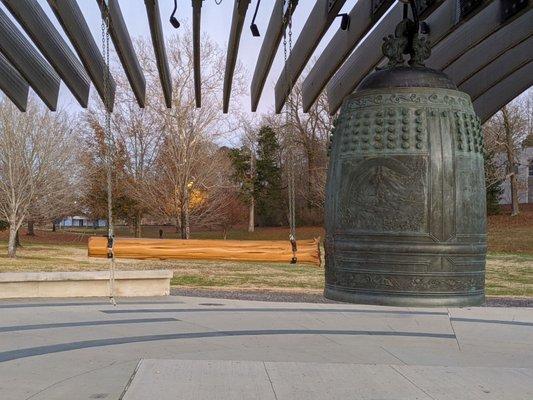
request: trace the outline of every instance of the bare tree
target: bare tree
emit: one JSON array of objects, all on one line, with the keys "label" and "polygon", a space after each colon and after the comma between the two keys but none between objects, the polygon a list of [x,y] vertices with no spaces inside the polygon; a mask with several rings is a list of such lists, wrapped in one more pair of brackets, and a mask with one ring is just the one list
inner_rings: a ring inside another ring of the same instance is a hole
[{"label": "bare tree", "polygon": [[[286,110],[280,115],[268,114],[265,118],[266,123],[279,132],[281,145],[283,152],[282,156],[284,175],[288,176],[288,168],[294,168],[297,191],[297,198],[302,201],[297,207],[300,214],[300,218],[307,222],[318,223],[323,214],[327,166],[327,147],[329,135],[333,126],[333,117],[329,116],[327,98],[324,92],[320,95],[307,113],[302,113],[302,80],[299,80],[292,90],[292,96],[288,101]],[[293,162],[289,162],[292,157]]]},{"label": "bare tree", "polygon": [[258,135],[259,127],[253,117],[248,115],[242,115],[240,118],[240,123],[242,127],[242,134],[240,138],[240,149],[236,150],[238,156],[239,162],[235,159],[233,160],[234,164],[232,174],[235,180],[239,182],[240,190],[240,195],[241,201],[244,201],[248,207],[248,232],[255,232],[255,211],[256,195],[254,191],[255,187],[254,183],[257,177],[256,168],[256,159]]},{"label": "bare tree", "polygon": [[9,224],[8,257],[16,257],[16,235],[23,221],[31,214],[33,219],[38,219],[56,216],[58,206],[64,205],[63,199],[68,197],[72,190],[71,174],[75,170],[74,157],[74,141],[71,125],[64,113],[51,113],[30,99],[26,113],[21,113],[7,100],[0,100],[0,168],[0,213]]},{"label": "bare tree", "polygon": [[[497,153],[501,153],[506,156],[493,160],[493,162],[500,164],[495,167],[495,170],[504,173],[504,179],[509,179],[510,185],[512,212],[512,216],[519,215],[519,196],[520,184],[518,173],[522,143],[527,136],[532,132],[533,127],[531,114],[532,110],[531,101],[531,91],[523,96],[505,106],[485,124],[485,145],[488,150]],[[494,176],[494,182],[501,180],[502,176]]]},{"label": "bare tree", "polygon": [[141,237],[141,224],[143,216],[148,210],[145,204],[145,188],[150,172],[155,168],[159,151],[164,141],[164,122],[159,112],[154,110],[163,107],[164,102],[160,87],[160,83],[152,47],[146,40],[138,39],[135,44],[141,65],[146,74],[147,92],[151,94],[148,99],[150,105],[144,109],[139,109],[137,102],[130,88],[129,83],[124,74],[117,74],[117,100],[112,117],[112,127],[117,145],[123,150],[125,179],[124,180],[125,187],[130,197],[134,200],[133,221],[135,237]]},{"label": "bare tree", "polygon": [[[222,169],[219,151],[220,143],[226,136],[238,128],[237,122],[221,113],[221,97],[225,59],[225,55],[213,41],[204,36],[201,44],[202,54],[202,109],[197,109],[195,105],[192,46],[190,32],[186,32],[182,35],[174,36],[168,41],[167,48],[173,83],[172,109],[166,109],[161,96],[148,101],[146,109],[153,121],[158,121],[152,126],[161,134],[157,153],[153,165],[143,181],[141,196],[143,203],[152,215],[165,216],[175,221],[182,238],[189,238],[191,222],[200,227],[215,217],[221,197],[212,195],[228,183],[229,171],[225,169],[226,179],[219,179]],[[238,65],[234,80],[234,97],[244,90],[242,68]],[[143,58],[155,67],[149,69],[154,74],[147,80],[154,83],[154,89],[160,91],[155,85],[158,81],[153,56],[144,53]],[[203,202],[195,202],[199,195],[203,198]]]}]

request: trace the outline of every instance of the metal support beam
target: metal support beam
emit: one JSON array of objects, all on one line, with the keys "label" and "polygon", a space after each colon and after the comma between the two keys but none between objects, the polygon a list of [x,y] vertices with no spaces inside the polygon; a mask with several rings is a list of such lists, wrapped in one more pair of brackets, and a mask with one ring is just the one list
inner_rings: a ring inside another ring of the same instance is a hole
[{"label": "metal support beam", "polygon": [[[276,0],[274,6],[264,38],[258,57],[251,85],[251,111],[256,112],[257,108],[265,83],[281,41],[285,29],[287,24],[283,22],[288,20],[284,16],[284,5],[287,0]],[[292,12],[296,7],[299,0],[290,0],[292,3]]]},{"label": "metal support beam", "polygon": [[459,86],[472,77],[498,57],[530,37],[533,33],[531,21],[533,21],[533,9],[531,9],[488,37],[480,43],[466,52],[458,59],[451,63],[444,71]]},{"label": "metal support beam", "polygon": [[192,0],[193,16],[193,52],[194,74],[195,100],[197,109],[201,107],[201,38],[201,9],[203,0]]},{"label": "metal support beam", "polygon": [[[303,109],[307,113],[333,75],[346,59],[350,53],[374,24],[374,18],[379,18],[381,15],[373,15],[373,5],[371,1],[363,1],[359,0],[349,13],[350,21],[349,29],[345,30],[339,29],[328,44],[305,79],[302,86]],[[395,0],[388,0],[380,5],[380,9],[386,11]]]},{"label": "metal support beam", "polygon": [[482,95],[477,98],[474,102],[474,109],[480,118],[482,123],[486,122],[487,120],[505,105],[529,88],[533,85],[533,61],[510,74],[497,84],[493,86]]},{"label": "metal support beam", "polygon": [[223,112],[227,113],[229,109],[229,104],[234,73],[237,59],[240,40],[246,14],[251,0],[235,0],[230,31],[230,35],[228,45],[226,64],[223,91]]},{"label": "metal support beam", "polygon": [[108,12],[110,24],[109,28],[111,37],[115,48],[137,101],[140,107],[144,108],[145,104],[146,82],[136,54],[128,31],[120,8],[118,0],[96,0],[102,12]]},{"label": "metal support beam", "polygon": [[145,0],[145,4],[147,12],[151,35],[152,42],[155,54],[159,75],[165,100],[166,107],[171,109],[172,101],[172,83],[165,46],[165,42],[162,27],[160,16],[159,5],[158,0]]},{"label": "metal support beam", "polygon": [[[393,32],[398,22],[402,19],[403,13],[403,6],[400,2],[396,2],[379,24],[374,25],[374,28],[365,39],[348,58],[344,64],[337,71],[327,86],[327,92],[330,110],[330,114],[334,114],[340,106],[345,97],[351,93],[356,88],[359,83],[377,64],[382,57],[381,49],[383,38]],[[310,103],[309,99],[305,99],[306,104]]]},{"label": "metal support beam", "polygon": [[17,107],[22,112],[26,111],[29,89],[29,85],[13,66],[9,62],[1,53],[0,55],[0,89]]},{"label": "metal support beam", "polygon": [[18,71],[31,86],[51,111],[55,111],[57,106],[57,102],[60,84],[60,79],[54,70],[17,28],[1,8],[0,11],[0,51],[5,57]]},{"label": "metal support beam", "polygon": [[[50,6],[77,53],[92,81],[102,101],[104,101],[104,77],[106,66],[100,51],[92,35],[85,19],[76,1],[77,0],[47,0]],[[108,89],[109,103],[107,107],[109,111],[113,110],[116,85],[113,78],[109,73]]]},{"label": "metal support beam", "polygon": [[519,69],[533,60],[533,37],[530,37],[498,57],[460,85],[459,88],[469,94],[474,101],[493,86],[503,79],[509,74]]},{"label": "metal support beam", "polygon": [[90,80],[84,68],[61,35],[53,25],[42,8],[36,0],[1,0],[4,4],[24,29],[33,42],[45,57],[68,87],[81,106],[87,108],[90,88]]},{"label": "metal support beam", "polygon": [[[344,31],[339,29],[328,44],[305,79],[302,90],[303,106],[304,112],[308,112],[311,107],[331,78],[350,54],[351,52],[379,18],[381,18],[394,2],[394,0],[383,0],[377,9],[380,13],[373,12],[376,5],[369,1],[365,1],[359,0],[352,9],[349,14],[351,20],[349,29]],[[445,0],[422,1],[418,0],[422,18],[430,13]]]},{"label": "metal support beam", "polygon": [[[502,21],[502,4],[500,0],[490,2],[487,6],[481,9],[466,22],[461,24],[432,49],[432,53],[427,63],[428,67],[436,69],[443,70],[468,51],[489,36],[507,24],[510,20]],[[527,9],[531,9],[530,5]]]},{"label": "metal support beam", "polygon": [[317,0],[300,34],[279,78],[275,87],[275,112],[280,113],[290,92],[297,81],[301,73],[324,35],[335,19],[345,2],[345,0]]},{"label": "metal support beam", "polygon": [[[360,45],[355,50],[336,73],[327,87],[327,91],[331,115],[335,113],[341,105],[345,97],[349,95],[357,86],[364,77],[378,65],[382,57],[381,48],[382,38],[394,31],[396,25],[402,18],[402,3],[397,3]],[[431,28],[428,38],[433,47],[445,39],[458,26],[470,25],[470,21],[463,24],[458,24],[461,20],[457,1],[445,1],[424,20]],[[479,13],[491,5],[499,6],[499,0],[488,0],[482,6],[473,10],[471,14]],[[466,37],[459,37],[457,41],[464,42]],[[432,54],[429,63],[434,59]]]}]

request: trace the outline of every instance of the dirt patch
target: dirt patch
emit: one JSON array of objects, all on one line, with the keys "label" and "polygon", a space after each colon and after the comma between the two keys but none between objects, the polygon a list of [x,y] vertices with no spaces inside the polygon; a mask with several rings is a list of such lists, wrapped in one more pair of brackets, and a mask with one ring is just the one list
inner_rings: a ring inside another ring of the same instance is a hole
[{"label": "dirt patch", "polygon": [[490,253],[502,253],[533,254],[533,204],[522,205],[522,210],[518,216],[510,217],[510,210],[504,209],[503,214],[489,216],[488,221],[488,248]]}]

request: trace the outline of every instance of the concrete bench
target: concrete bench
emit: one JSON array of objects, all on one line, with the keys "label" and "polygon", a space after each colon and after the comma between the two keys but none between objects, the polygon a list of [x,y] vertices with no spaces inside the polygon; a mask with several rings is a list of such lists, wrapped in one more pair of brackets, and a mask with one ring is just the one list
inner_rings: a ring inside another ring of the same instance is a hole
[{"label": "concrete bench", "polygon": [[[110,293],[109,283],[110,271],[84,271],[82,272],[44,272],[0,273],[0,298],[61,297],[107,297]],[[174,273],[169,270],[144,270],[142,271],[115,271],[114,295],[118,297],[159,296],[169,295],[170,289],[170,280]]]}]

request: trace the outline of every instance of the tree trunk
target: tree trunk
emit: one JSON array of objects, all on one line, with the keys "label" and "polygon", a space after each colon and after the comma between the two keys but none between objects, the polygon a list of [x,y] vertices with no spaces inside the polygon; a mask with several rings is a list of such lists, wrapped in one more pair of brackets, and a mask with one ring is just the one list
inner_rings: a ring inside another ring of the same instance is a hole
[{"label": "tree trunk", "polygon": [[15,236],[15,246],[18,248],[22,247],[20,240],[19,230],[17,230]]},{"label": "tree trunk", "polygon": [[11,258],[15,258],[16,256],[17,240],[18,233],[14,226],[16,224],[10,224],[9,230],[8,249],[8,257]]},{"label": "tree trunk", "polygon": [[252,196],[250,201],[249,214],[249,221],[248,232],[254,232],[255,228],[255,209],[254,211],[255,205],[255,201],[253,196]]},{"label": "tree trunk", "polygon": [[52,232],[56,232],[56,223],[54,220],[52,223]]},{"label": "tree trunk", "polygon": [[224,225],[223,232],[223,239],[226,240],[227,238],[227,234],[228,228],[225,226]]},{"label": "tree trunk", "polygon": [[189,239],[190,237],[189,216],[189,214],[188,207],[185,206],[181,208],[181,213],[180,217],[181,221],[180,228],[181,238],[184,239]]},{"label": "tree trunk", "polygon": [[28,220],[27,224],[28,226],[28,230],[26,235],[29,236],[35,236],[34,225],[34,221],[32,220]]},{"label": "tree trunk", "polygon": [[142,217],[141,213],[137,213],[134,223],[135,225],[135,237],[137,238],[141,238],[142,234],[142,227],[141,223],[142,221]]},{"label": "tree trunk", "polygon": [[181,239],[190,239],[189,211],[189,191],[187,186],[185,184],[183,191],[183,199],[180,212],[181,226]]},{"label": "tree trunk", "polygon": [[503,122],[506,138],[506,146],[508,167],[508,171],[510,175],[511,196],[512,210],[511,216],[515,216],[519,214],[518,183],[516,172],[516,165],[515,144],[513,140],[513,134],[507,108],[503,107],[501,111],[502,112]]},{"label": "tree trunk", "polygon": [[518,186],[517,177],[516,173],[512,173],[511,178],[510,176],[511,191],[512,207],[512,211],[511,216],[515,216],[519,214],[520,212],[519,207],[518,190]]},{"label": "tree trunk", "polygon": [[307,155],[308,159],[307,166],[307,208],[311,208],[314,201],[313,185],[314,175],[314,170],[315,164],[314,155],[312,150],[308,150]]}]

